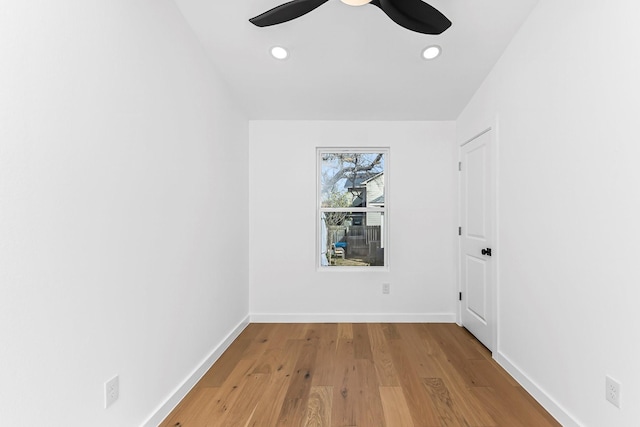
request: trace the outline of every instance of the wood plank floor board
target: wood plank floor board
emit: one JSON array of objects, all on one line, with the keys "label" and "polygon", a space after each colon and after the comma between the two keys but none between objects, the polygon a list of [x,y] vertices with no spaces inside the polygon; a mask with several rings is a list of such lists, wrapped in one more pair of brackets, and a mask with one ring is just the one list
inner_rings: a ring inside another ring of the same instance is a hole
[{"label": "wood plank floor board", "polygon": [[289,323],[291,324],[283,324],[277,325],[278,329],[279,329],[280,333],[284,333],[291,339],[299,339],[303,340],[307,337],[308,329],[310,328],[314,328],[316,324],[299,324],[295,323],[295,324]]},{"label": "wood plank floor board", "polygon": [[338,340],[336,351],[337,352],[333,384],[332,417],[331,415],[332,426],[355,426],[356,422],[355,401],[357,397],[352,393],[355,386],[355,362],[353,340],[352,338],[342,338]]},{"label": "wood plank floor board", "polygon": [[337,339],[338,331],[338,324],[334,323],[320,323],[318,324],[311,324],[307,329],[305,339],[314,339],[318,340],[323,339]]},{"label": "wood plank floor board", "polygon": [[309,396],[306,414],[304,421],[303,427],[321,427],[331,425],[331,416],[332,408],[333,390],[333,386],[312,386]]},{"label": "wood plank floor board", "polygon": [[435,403],[436,409],[440,417],[440,423],[442,426],[459,427],[465,427],[473,425],[467,422],[466,417],[461,413],[448,390],[443,380],[439,378],[426,378],[422,380],[425,387]]},{"label": "wood plank floor board", "polygon": [[[312,380],[312,386],[331,386],[334,384],[335,366],[337,355],[336,339],[323,338],[318,340],[317,345],[317,356],[314,374]],[[337,337],[337,332],[335,336]]]},{"label": "wood plank floor board", "polygon": [[[246,359],[254,359],[260,361],[265,351],[271,349],[283,348],[291,338],[286,331],[291,331],[293,325],[261,324],[264,328],[254,335],[251,343],[243,352],[242,357]],[[303,333],[300,327],[297,326],[295,334],[297,338]]]},{"label": "wood plank floor board", "polygon": [[338,324],[334,323],[326,324],[314,324],[309,327],[305,339],[307,340],[314,341],[317,348],[316,360],[314,366],[314,372],[312,378],[312,386],[331,386],[333,383],[334,370],[335,370],[334,364],[336,357],[337,343],[339,332]]},{"label": "wood plank floor board", "polygon": [[331,323],[327,324],[252,324],[247,327],[160,426],[165,427],[323,427],[555,427],[559,425],[528,393],[493,360],[489,351],[464,329],[454,324],[370,324]]},{"label": "wood plank floor board", "polygon": [[381,324],[369,324],[369,335],[374,365],[380,386],[398,386],[399,382],[388,347],[384,332]]},{"label": "wood plank floor board", "polygon": [[240,337],[235,340],[232,346],[215,362],[220,367],[216,369],[210,369],[200,380],[198,385],[206,387],[220,387],[226,380],[239,361],[246,348],[251,344],[251,340]]},{"label": "wood plank floor board", "polygon": [[225,382],[219,387],[218,392],[215,396],[211,406],[210,404],[207,409],[208,415],[211,421],[207,425],[211,424],[215,425],[215,421],[220,420],[242,397],[243,388],[248,384],[247,379],[250,375],[251,370],[255,364],[254,360],[241,359],[238,363]]},{"label": "wood plank floor board", "polygon": [[209,424],[212,427],[241,427],[246,426],[257,407],[257,404],[264,389],[269,381],[269,374],[250,374],[247,375],[242,387],[238,392],[237,397],[232,404],[227,405],[225,412],[218,417],[211,417]]},{"label": "wood plank floor board", "polygon": [[271,332],[272,328],[271,329],[268,324],[255,323],[250,323],[242,332],[240,338],[253,340],[258,338],[257,335],[266,330]]},{"label": "wood plank floor board", "polygon": [[527,419],[522,415],[510,410],[505,410],[505,404],[499,401],[499,396],[491,387],[478,387],[471,390],[471,393],[475,395],[483,406],[483,407],[491,416],[494,419],[497,426],[524,427],[543,426],[545,425],[534,424],[533,421]]},{"label": "wood plank floor board", "polygon": [[[444,382],[454,404],[456,414],[461,414],[465,421],[470,426],[496,426],[495,421],[476,397],[469,393],[471,381],[464,375],[465,371],[459,369],[461,363],[458,355],[452,355],[442,348],[442,351],[434,353],[434,359],[438,365],[441,373],[441,378]],[[509,386],[505,382],[503,386]]]},{"label": "wood plank floor board", "polygon": [[[522,402],[522,404],[527,401],[527,413],[531,416],[531,420],[535,422],[539,422],[539,426],[554,426],[557,422],[548,412],[535,410],[539,407],[539,403],[527,392],[522,387],[518,386],[519,387],[514,387],[514,394],[513,396],[514,400]],[[521,399],[518,399],[518,394]]]},{"label": "wood plank floor board", "polygon": [[270,370],[269,382],[264,389],[248,426],[254,427],[271,426],[276,425],[280,415],[281,409],[291,381],[291,373],[294,368],[301,350],[303,341],[299,340],[288,340],[284,348],[276,349],[273,358],[273,366]]},{"label": "wood plank floor board", "polygon": [[371,360],[373,359],[369,337],[368,328],[368,324],[353,324],[353,331],[354,355],[355,359],[364,359]]},{"label": "wood plank floor board", "polygon": [[402,390],[402,387],[395,386],[391,387],[383,386],[379,388],[385,420],[388,427],[414,427],[413,421]]},{"label": "wood plank floor board", "polygon": [[356,425],[360,426],[379,427],[386,427],[384,415],[379,389],[379,385],[373,361],[366,359],[355,359],[355,382],[355,389],[352,390],[356,397],[355,402]]},{"label": "wood plank floor board", "polygon": [[339,323],[338,326],[338,339],[353,339],[353,325],[350,323]]},{"label": "wood plank floor board", "polygon": [[318,348],[316,343],[305,342],[302,347],[292,373],[291,374],[291,381],[287,395],[287,397],[296,398],[302,398],[307,396],[311,386],[312,377],[315,371],[315,366]]},{"label": "wood plank floor board", "polygon": [[401,339],[397,329],[397,324],[389,323],[385,323],[387,324],[383,324],[383,331],[387,340]]},{"label": "wood plank floor board", "polygon": [[438,344],[429,341],[420,336],[417,330],[416,325],[412,324],[401,324],[397,328],[401,338],[399,341],[403,347],[405,353],[412,364],[418,376],[422,378],[432,378],[440,376],[440,369],[433,356],[438,353],[433,347]]},{"label": "wood plank floor board", "polygon": [[441,348],[450,357],[459,360],[468,359],[466,360],[480,359],[484,358],[483,354],[478,349],[464,344],[459,341],[460,328],[454,324],[435,324],[433,328],[428,328],[427,333]]},{"label": "wood plank floor board", "polygon": [[301,350],[292,373],[291,374],[291,380],[284,399],[277,425],[295,427],[302,425],[309,396],[317,353],[317,343],[310,340],[306,340]]},{"label": "wood plank floor board", "polygon": [[404,391],[405,398],[409,409],[413,419],[414,426],[419,427],[440,427],[440,421],[433,402],[423,385],[422,380],[415,371],[413,362],[409,358],[406,353],[405,346],[401,339],[389,340],[389,347],[393,362],[399,378],[400,384]]},{"label": "wood plank floor board", "polygon": [[482,407],[497,421],[498,425],[518,425],[551,426],[558,425],[554,419],[545,411],[541,409],[539,404],[520,386],[514,386],[508,381],[504,380],[504,376],[498,369],[492,369],[491,363],[477,366],[478,371],[482,373],[489,387],[474,387],[470,388],[474,395],[483,398],[478,399]]},{"label": "wood plank floor board", "polygon": [[[491,352],[470,333],[467,329],[458,327],[457,325],[451,324],[452,327],[447,327],[447,332],[454,338],[457,343],[465,349],[465,357],[471,359],[475,359],[478,355],[483,358],[491,359]],[[424,329],[428,331],[428,327]]]},{"label": "wood plank floor board", "polygon": [[189,398],[182,401],[173,411],[160,425],[161,427],[190,426],[206,426],[211,417],[209,417],[209,407],[213,405],[214,399],[219,389],[215,387],[203,387],[201,388],[194,388],[189,394]]},{"label": "wood plank floor board", "polygon": [[497,387],[485,388],[483,390],[491,390],[495,405],[503,413],[507,412],[513,414],[517,414],[518,423],[524,423],[541,427],[553,425],[549,423],[553,421],[549,415],[538,410],[538,404],[529,396],[525,397],[519,392],[524,390],[520,387],[505,387],[495,386]]}]

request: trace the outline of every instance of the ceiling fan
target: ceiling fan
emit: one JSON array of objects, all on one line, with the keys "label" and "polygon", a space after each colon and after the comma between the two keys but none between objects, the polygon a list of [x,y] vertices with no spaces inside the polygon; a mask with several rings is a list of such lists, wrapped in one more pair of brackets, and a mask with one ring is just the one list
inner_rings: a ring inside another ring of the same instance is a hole
[{"label": "ceiling fan", "polygon": [[[426,34],[440,34],[451,26],[451,21],[435,8],[420,0],[340,0],[344,3],[353,6],[362,6],[368,4],[373,4],[379,8],[400,26],[415,32]],[[304,15],[327,2],[329,0],[294,0],[276,7],[249,20],[253,24],[259,27],[271,26],[289,21]]]}]

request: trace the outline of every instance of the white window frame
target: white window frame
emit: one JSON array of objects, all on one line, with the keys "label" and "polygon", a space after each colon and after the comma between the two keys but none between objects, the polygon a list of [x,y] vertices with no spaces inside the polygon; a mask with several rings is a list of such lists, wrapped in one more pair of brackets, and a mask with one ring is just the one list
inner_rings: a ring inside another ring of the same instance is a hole
[{"label": "white window frame", "polygon": [[[390,218],[389,214],[390,196],[390,147],[317,147],[316,152],[316,261],[317,271],[328,272],[388,272],[390,269]],[[377,207],[373,208],[369,207],[360,208],[356,207],[340,208],[323,208],[321,195],[322,189],[321,175],[322,171],[322,155],[326,153],[384,153],[384,167],[383,171],[385,202],[383,207]],[[324,256],[322,250],[326,244],[323,241],[323,235],[321,223],[322,212],[381,212],[383,217],[381,225],[381,240],[383,241],[384,255],[384,266],[330,266],[321,264],[321,257]]]}]

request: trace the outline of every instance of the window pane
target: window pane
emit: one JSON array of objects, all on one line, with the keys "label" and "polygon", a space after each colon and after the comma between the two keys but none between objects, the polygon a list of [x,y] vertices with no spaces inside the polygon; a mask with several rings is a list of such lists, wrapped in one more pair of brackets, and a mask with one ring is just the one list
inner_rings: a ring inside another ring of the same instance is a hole
[{"label": "window pane", "polygon": [[320,233],[319,240],[320,266],[385,266],[385,244],[387,228],[386,224],[385,185],[388,152],[387,148],[360,149],[352,148],[347,150],[318,149],[319,160],[318,195],[320,224],[319,229]]},{"label": "window pane", "polygon": [[322,258],[321,265],[338,266],[384,266],[384,246],[383,231],[384,211],[362,212],[326,212],[322,211],[321,216],[322,243],[321,248]]},{"label": "window pane", "polygon": [[372,207],[379,207],[384,206],[384,153],[321,153],[321,206],[325,208]]}]

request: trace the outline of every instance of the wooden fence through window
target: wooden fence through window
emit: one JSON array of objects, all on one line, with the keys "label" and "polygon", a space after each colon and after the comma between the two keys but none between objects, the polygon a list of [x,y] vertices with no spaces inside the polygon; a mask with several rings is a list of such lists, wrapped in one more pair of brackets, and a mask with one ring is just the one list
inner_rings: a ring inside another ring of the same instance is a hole
[{"label": "wooden fence through window", "polygon": [[329,237],[329,245],[341,242],[346,242],[346,257],[366,257],[375,256],[375,250],[381,247],[381,226],[330,226],[328,231]]}]

